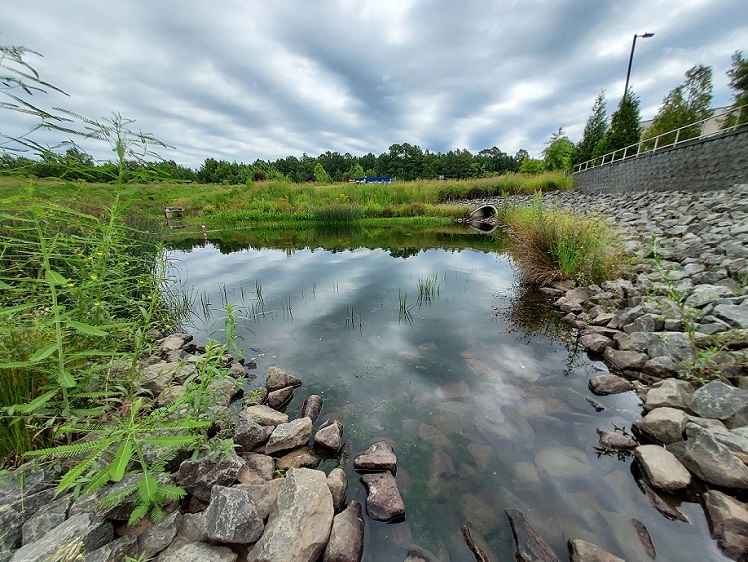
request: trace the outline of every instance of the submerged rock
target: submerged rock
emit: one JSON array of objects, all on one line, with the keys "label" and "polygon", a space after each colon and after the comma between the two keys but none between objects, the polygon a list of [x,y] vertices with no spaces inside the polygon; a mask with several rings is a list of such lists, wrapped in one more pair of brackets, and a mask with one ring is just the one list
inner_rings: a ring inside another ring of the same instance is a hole
[{"label": "submerged rock", "polygon": [[594,544],[580,539],[570,539],[567,544],[570,558],[570,562],[624,562],[624,560],[614,555]]},{"label": "submerged rock", "polygon": [[733,497],[715,490],[710,490],[702,495],[702,501],[712,536],[717,542],[720,548],[729,556],[737,560],[742,560],[748,557],[748,504],[742,502]]},{"label": "submerged rock", "polygon": [[505,512],[509,520],[516,546],[515,559],[518,562],[560,562],[552,550],[531,526],[527,521],[522,513],[514,509],[506,509]]}]

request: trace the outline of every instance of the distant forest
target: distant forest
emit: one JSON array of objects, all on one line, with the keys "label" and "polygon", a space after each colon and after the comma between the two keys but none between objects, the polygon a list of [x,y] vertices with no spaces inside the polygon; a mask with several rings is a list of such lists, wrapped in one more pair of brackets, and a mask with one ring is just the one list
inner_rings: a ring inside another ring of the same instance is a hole
[{"label": "distant forest", "polygon": [[[310,182],[342,182],[356,177],[369,176],[389,176],[401,180],[434,179],[440,176],[453,179],[475,178],[517,171],[528,153],[522,149],[513,157],[495,147],[473,154],[467,150],[453,150],[446,153],[424,151],[418,146],[406,143],[391,145],[388,151],[377,156],[372,153],[361,156],[328,151],[314,158],[305,154],[300,157],[291,156],[273,161],[257,160],[251,164],[231,162],[209,158],[196,170],[178,164],[172,160],[148,162],[126,161],[126,180],[131,182],[165,180],[195,181],[202,183],[245,184],[252,181],[283,180],[297,183]],[[114,163],[98,163],[89,155],[77,147],[72,147],[62,154],[46,150],[38,160],[7,153],[0,155],[0,174],[31,176],[42,178],[52,177],[95,182],[107,182],[117,179],[118,169]]]}]

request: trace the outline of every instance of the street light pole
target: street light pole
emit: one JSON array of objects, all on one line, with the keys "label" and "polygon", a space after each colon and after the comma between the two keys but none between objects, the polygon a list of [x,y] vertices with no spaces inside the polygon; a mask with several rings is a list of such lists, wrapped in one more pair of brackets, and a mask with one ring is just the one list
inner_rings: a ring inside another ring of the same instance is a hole
[{"label": "street light pole", "polygon": [[644,38],[649,38],[655,35],[653,33],[647,32],[640,35],[636,33],[633,37],[632,45],[629,59],[624,92],[624,99],[628,91],[629,80],[630,76],[635,47],[637,38],[639,37]]}]

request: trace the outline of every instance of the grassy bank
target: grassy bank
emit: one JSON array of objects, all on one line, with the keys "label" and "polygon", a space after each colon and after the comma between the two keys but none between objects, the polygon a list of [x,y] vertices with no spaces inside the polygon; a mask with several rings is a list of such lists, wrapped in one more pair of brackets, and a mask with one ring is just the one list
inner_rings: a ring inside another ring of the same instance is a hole
[{"label": "grassy bank", "polygon": [[[186,224],[205,224],[209,228],[249,222],[264,223],[282,221],[348,222],[362,218],[425,217],[453,218],[464,216],[467,207],[455,203],[459,200],[571,188],[571,179],[560,173],[533,176],[514,174],[470,180],[430,180],[384,184],[297,184],[280,181],[251,182],[247,185],[156,183],[123,185],[118,190],[121,198],[131,203],[132,208],[154,219],[161,218],[165,206],[184,207]],[[50,182],[62,197],[85,197],[93,203],[115,190],[113,185],[103,184]],[[0,197],[8,196],[28,181],[0,177]]]},{"label": "grassy bank", "polygon": [[510,231],[509,249],[518,265],[522,280],[534,285],[543,286],[562,279],[571,279],[583,285],[615,278],[625,258],[617,240],[617,233],[600,217],[586,216],[556,207],[543,207],[542,198],[537,197],[533,205],[526,207],[506,205],[499,209],[498,218]]}]

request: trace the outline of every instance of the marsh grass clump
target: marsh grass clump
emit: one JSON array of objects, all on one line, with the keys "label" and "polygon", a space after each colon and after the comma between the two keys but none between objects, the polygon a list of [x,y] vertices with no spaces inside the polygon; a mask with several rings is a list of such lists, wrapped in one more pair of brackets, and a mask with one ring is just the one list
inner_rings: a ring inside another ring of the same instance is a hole
[{"label": "marsh grass clump", "polygon": [[348,225],[353,223],[363,217],[363,211],[356,206],[344,203],[335,202],[330,205],[317,209],[313,213],[313,218],[318,224],[327,225]]},{"label": "marsh grass clump", "polygon": [[417,282],[418,293],[417,304],[420,306],[424,304],[431,304],[434,298],[438,297],[440,289],[440,283],[437,275],[434,272],[431,276],[419,278]]},{"label": "marsh grass clump", "polygon": [[544,209],[541,199],[537,198],[531,207],[504,207],[499,212],[499,218],[508,228],[511,234],[510,250],[517,263],[522,280],[531,284],[543,286],[562,279],[573,279],[582,284],[597,283],[614,276],[624,259],[623,253],[617,243],[617,234],[600,218],[584,216],[559,208]]}]

